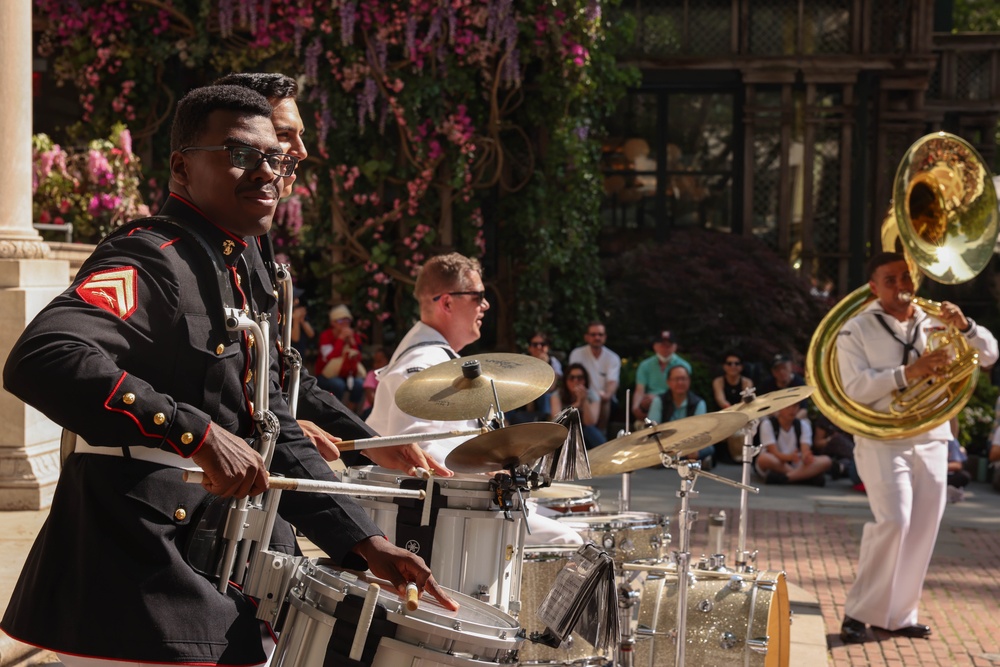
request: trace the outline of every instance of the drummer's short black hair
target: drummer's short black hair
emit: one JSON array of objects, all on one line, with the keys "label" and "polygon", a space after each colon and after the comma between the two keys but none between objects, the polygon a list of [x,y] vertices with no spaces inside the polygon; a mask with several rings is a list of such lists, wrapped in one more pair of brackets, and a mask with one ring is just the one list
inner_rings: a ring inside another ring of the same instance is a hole
[{"label": "drummer's short black hair", "polygon": [[880,267],[892,263],[900,261],[905,261],[904,255],[897,252],[879,252],[871,257],[866,264],[866,273],[868,280],[872,280],[875,272]]},{"label": "drummer's short black hair", "polygon": [[296,98],[298,91],[298,85],[295,79],[284,74],[278,73],[244,72],[233,72],[218,79],[211,85],[236,85],[251,89],[263,95],[269,100],[282,100],[288,98]]},{"label": "drummer's short black hair", "polygon": [[212,112],[217,110],[230,111],[253,117],[262,117],[270,119],[273,108],[264,96],[246,87],[233,85],[219,85],[196,88],[187,93],[179,102],[171,128],[171,151],[176,151],[195,144],[207,125],[209,116]]}]

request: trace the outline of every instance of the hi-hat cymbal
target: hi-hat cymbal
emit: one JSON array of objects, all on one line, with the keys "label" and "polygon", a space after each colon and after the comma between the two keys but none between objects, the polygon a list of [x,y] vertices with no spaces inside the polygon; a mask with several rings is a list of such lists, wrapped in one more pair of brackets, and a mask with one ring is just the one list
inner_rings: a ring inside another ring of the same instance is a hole
[{"label": "hi-hat cymbal", "polygon": [[547,454],[559,448],[565,441],[568,431],[564,425],[548,422],[537,422],[513,425],[494,430],[470,439],[450,452],[446,458],[445,465],[449,468],[459,472],[474,473],[491,472],[522,464],[530,465]]},{"label": "hi-hat cymbal", "polygon": [[752,420],[774,413],[788,406],[797,404],[806,399],[814,392],[815,388],[810,386],[798,386],[778,390],[754,397],[753,401],[736,403],[723,411],[728,412],[737,412],[745,414]]},{"label": "hi-hat cymbal", "polygon": [[747,423],[748,417],[740,412],[715,412],[664,423],[616,438],[589,451],[588,456],[593,477],[627,472],[660,464],[661,445],[666,453],[676,457],[682,457],[694,453],[731,435]]},{"label": "hi-hat cymbal", "polygon": [[438,364],[413,375],[400,386],[395,395],[395,403],[403,412],[421,419],[450,421],[485,418],[494,402],[493,384],[495,384],[501,410],[505,412],[525,405],[545,393],[553,384],[555,377],[552,367],[547,363],[528,355],[505,353],[492,353],[459,358]]}]

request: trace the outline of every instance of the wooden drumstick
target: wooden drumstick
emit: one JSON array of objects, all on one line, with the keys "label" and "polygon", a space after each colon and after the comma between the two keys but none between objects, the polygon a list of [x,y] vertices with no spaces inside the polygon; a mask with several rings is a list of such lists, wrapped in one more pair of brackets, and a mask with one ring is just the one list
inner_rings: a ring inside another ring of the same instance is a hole
[{"label": "wooden drumstick", "polygon": [[456,437],[480,435],[490,431],[486,426],[476,429],[457,430],[433,433],[418,433],[389,436],[382,436],[352,440],[345,440],[335,443],[339,451],[355,451],[378,447],[394,446]]},{"label": "wooden drumstick", "polygon": [[415,582],[408,582],[406,585],[406,609],[409,611],[416,611],[419,605],[418,594],[418,588]]},{"label": "wooden drumstick", "polygon": [[[289,478],[270,476],[268,482],[269,489],[324,493],[337,495],[409,497],[423,500],[426,492],[422,489],[402,489],[369,485],[364,485],[299,478]],[[204,478],[204,473],[200,471],[184,471],[183,480],[189,483],[201,483]]]}]

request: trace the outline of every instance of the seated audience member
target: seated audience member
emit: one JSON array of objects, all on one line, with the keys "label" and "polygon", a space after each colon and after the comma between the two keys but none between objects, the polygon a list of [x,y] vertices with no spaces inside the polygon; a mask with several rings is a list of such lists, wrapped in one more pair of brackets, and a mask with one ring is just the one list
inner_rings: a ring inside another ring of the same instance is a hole
[{"label": "seated audience member", "polygon": [[562,363],[550,353],[550,345],[548,336],[542,332],[536,332],[529,338],[528,354],[548,364],[552,367],[555,376],[552,385],[547,392],[527,406],[528,412],[534,412],[536,417],[541,420],[550,420],[555,414],[551,407],[552,397],[558,392],[563,374]]},{"label": "seated audience member", "polygon": [[606,438],[597,426],[601,407],[601,397],[595,390],[590,387],[590,378],[586,370],[581,364],[571,363],[566,368],[558,391],[551,396],[551,407],[553,414],[557,414],[563,409],[571,406],[576,407],[580,414],[586,448],[591,449],[606,442]]},{"label": "seated audience member", "polygon": [[863,491],[864,489],[854,463],[854,444],[853,437],[839,428],[823,415],[819,414],[812,422],[813,430],[813,438],[812,449],[814,454],[828,456],[831,460],[830,476],[834,480],[849,476],[856,490]]},{"label": "seated audience member", "polygon": [[964,500],[964,489],[972,481],[972,476],[965,468],[965,463],[969,458],[957,439],[953,438],[948,444],[947,493],[948,501],[952,503]]},{"label": "seated audience member", "polygon": [[[361,336],[352,328],[353,318],[346,305],[337,305],[329,311],[330,327],[321,333],[319,339],[319,352],[315,367],[317,382],[322,388],[330,392],[337,398],[345,402],[348,408],[355,409],[360,403],[363,397],[363,382],[366,372],[361,362]],[[345,394],[349,396],[345,401]]]},{"label": "seated audience member", "polygon": [[755,385],[749,377],[742,375],[743,365],[741,356],[735,352],[729,352],[724,355],[722,367],[723,374],[713,379],[712,387],[715,401],[720,410],[742,402],[742,392]]},{"label": "seated audience member", "polygon": [[362,384],[364,395],[363,403],[358,414],[362,419],[366,419],[370,413],[373,405],[375,392],[378,385],[377,371],[387,365],[389,360],[389,355],[385,348],[379,347],[374,350],[372,355],[371,364],[372,368],[368,371]]},{"label": "seated audience member", "polygon": [[[706,414],[707,410],[706,402],[698,395],[690,390],[691,380],[690,374],[684,366],[678,365],[670,369],[667,379],[668,392],[653,399],[650,406],[649,419],[658,423],[665,421],[676,421],[687,417]],[[715,452],[715,445],[710,445],[690,455],[688,459],[701,461],[704,470],[710,470],[713,464],[712,457]]]},{"label": "seated audience member", "polygon": [[[742,392],[754,386],[753,380],[742,374],[743,368],[742,358],[738,353],[730,351],[724,355],[722,361],[723,374],[713,379],[712,387],[714,400],[719,409],[725,409],[742,401]],[[742,460],[743,435],[732,435],[724,442],[720,443],[715,447],[718,460],[727,463],[736,463]]]},{"label": "seated audience member", "polygon": [[799,483],[820,486],[825,485],[825,473],[830,469],[832,462],[828,456],[814,455],[811,448],[812,442],[812,429],[808,419],[797,419],[798,405],[793,404],[760,421],[759,428],[762,449],[755,460],[754,464],[756,472],[769,484]]},{"label": "seated audience member", "polygon": [[[762,378],[757,387],[756,395],[759,396],[782,389],[805,386],[805,381],[802,376],[794,372],[791,357],[779,354],[772,359],[770,376]],[[807,417],[806,408],[809,401],[805,400],[800,403],[800,410],[797,416],[802,419]]]},{"label": "seated audience member", "polygon": [[664,330],[657,333],[652,342],[653,355],[643,360],[637,368],[631,410],[634,417],[640,421],[649,417],[649,410],[654,397],[663,395],[668,391],[667,376],[672,368],[677,365],[684,366],[690,374],[692,366],[677,353],[677,345],[676,336],[670,331]]},{"label": "seated audience member", "polygon": [[589,376],[590,386],[601,398],[601,409],[597,427],[602,433],[606,433],[612,408],[617,401],[616,396],[620,380],[621,361],[620,356],[605,346],[607,336],[604,324],[598,321],[593,321],[587,325],[585,339],[587,344],[573,349],[568,358],[569,362],[583,365]]}]

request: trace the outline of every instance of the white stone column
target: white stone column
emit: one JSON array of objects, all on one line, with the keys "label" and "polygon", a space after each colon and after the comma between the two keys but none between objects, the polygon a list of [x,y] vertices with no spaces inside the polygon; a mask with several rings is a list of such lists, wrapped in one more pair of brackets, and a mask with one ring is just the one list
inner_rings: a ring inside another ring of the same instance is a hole
[{"label": "white stone column", "polygon": [[[0,358],[5,362],[15,341],[31,318],[49,301],[67,286],[68,262],[49,259],[50,250],[32,226],[31,153],[32,115],[32,43],[31,0],[0,0],[0,101],[0,135],[8,139],[0,165],[0,311]],[[0,395],[0,509],[39,509],[49,506],[59,470],[59,430],[57,426],[4,390]]]}]

